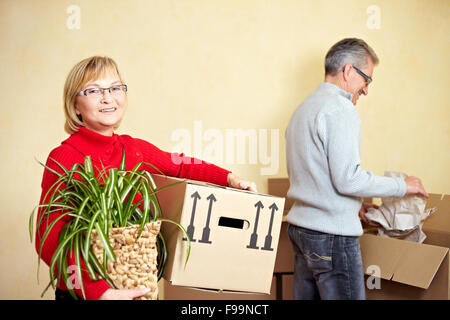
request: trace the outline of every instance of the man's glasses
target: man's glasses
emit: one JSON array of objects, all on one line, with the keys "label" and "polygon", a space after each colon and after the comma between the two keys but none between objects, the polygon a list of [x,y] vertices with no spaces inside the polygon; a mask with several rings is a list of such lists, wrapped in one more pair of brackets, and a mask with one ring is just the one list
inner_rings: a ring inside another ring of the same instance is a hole
[{"label": "man's glasses", "polygon": [[122,85],[118,85],[112,86],[108,88],[89,88],[84,90],[77,93],[77,97],[83,95],[89,97],[101,97],[104,95],[105,91],[107,91],[113,96],[119,96],[126,92],[127,92],[127,85],[123,84]]},{"label": "man's glasses", "polygon": [[363,77],[366,79],[366,84],[369,85],[372,81],[373,79],[367,75],[363,72],[353,65],[352,66],[355,70],[358,73]]}]

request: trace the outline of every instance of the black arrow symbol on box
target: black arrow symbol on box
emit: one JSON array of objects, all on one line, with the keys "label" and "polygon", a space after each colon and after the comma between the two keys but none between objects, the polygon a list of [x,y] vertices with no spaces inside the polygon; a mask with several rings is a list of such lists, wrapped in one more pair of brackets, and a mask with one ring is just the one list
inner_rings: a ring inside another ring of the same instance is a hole
[{"label": "black arrow symbol on box", "polygon": [[258,236],[257,233],[257,228],[259,219],[260,211],[264,207],[260,200],[255,205],[256,208],[257,206],[257,211],[255,221],[254,229],[250,239],[250,244],[246,246],[247,248],[258,249],[260,248],[256,246]]},{"label": "black arrow symbol on box", "polygon": [[[195,242],[196,240],[193,238],[194,234],[194,228],[195,230],[194,224],[194,220],[196,208],[197,200],[201,198],[198,192],[197,191],[191,195],[191,198],[195,198],[194,199],[191,216],[190,223],[187,229],[187,233],[191,242]],[[183,238],[183,240],[187,241],[187,238]]]},{"label": "black arrow symbol on box", "polygon": [[273,248],[271,248],[272,240],[271,232],[272,230],[275,211],[278,211],[278,208],[275,202],[268,208],[272,210],[268,233],[266,237],[265,238],[265,243],[263,248],[262,249],[262,250],[273,251]]},{"label": "black arrow symbol on box", "polygon": [[202,234],[202,239],[198,241],[202,243],[211,243],[213,242],[209,241],[210,231],[209,224],[210,226],[210,220],[212,209],[213,202],[218,201],[212,193],[211,195],[207,197],[207,200],[209,200],[209,206],[208,210],[207,221]]}]

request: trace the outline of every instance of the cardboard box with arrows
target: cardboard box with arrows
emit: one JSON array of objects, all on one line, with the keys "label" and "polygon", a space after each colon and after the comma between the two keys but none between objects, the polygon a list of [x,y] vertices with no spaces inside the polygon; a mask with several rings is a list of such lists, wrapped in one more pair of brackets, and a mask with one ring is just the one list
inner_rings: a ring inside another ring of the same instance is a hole
[{"label": "cardboard box with arrows", "polygon": [[162,232],[169,248],[169,257],[163,277],[173,285],[175,285],[223,291],[262,293],[269,294],[271,286],[284,206],[284,198],[228,188],[201,182],[157,175],[153,175],[157,188],[172,185],[158,192],[158,197],[164,217],[179,222],[186,230],[191,241],[191,250],[189,258],[186,264],[187,240],[177,226],[167,222],[162,224]]}]

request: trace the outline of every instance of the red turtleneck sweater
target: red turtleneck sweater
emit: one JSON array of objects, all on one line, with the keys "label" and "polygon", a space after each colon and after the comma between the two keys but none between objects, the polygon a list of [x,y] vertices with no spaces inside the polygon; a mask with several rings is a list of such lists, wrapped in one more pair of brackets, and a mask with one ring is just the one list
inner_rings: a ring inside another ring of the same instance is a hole
[{"label": "red turtleneck sweater", "polygon": [[[148,142],[125,135],[119,135],[115,134],[111,137],[101,135],[81,126],[78,132],[74,133],[59,146],[51,151],[45,165],[61,173],[63,171],[51,159],[56,160],[68,169],[75,163],[84,163],[85,156],[90,155],[94,166],[99,168],[106,167],[119,167],[121,161],[123,148],[125,148],[126,158],[126,169],[130,170],[138,163],[142,161],[152,164],[166,175],[204,181],[226,186],[228,171],[207,162],[194,161],[194,158],[186,157],[181,154],[164,152]],[[60,220],[51,231],[43,245],[41,256],[42,260],[49,265],[58,245],[59,235],[63,226],[67,223],[70,218]],[[85,292],[87,299],[98,299],[110,287],[104,280],[92,281],[85,270],[82,275]],[[42,193],[40,203],[46,203],[48,199],[44,199],[45,194],[57,179],[56,175],[44,169],[42,184]],[[36,250],[39,251],[40,241],[38,234],[43,235],[48,224],[46,219],[46,223],[42,223],[37,229],[36,240]],[[57,286],[63,290],[68,289],[62,280]],[[49,224],[61,214],[53,213],[50,218]],[[158,173],[155,169],[146,165],[145,169],[152,173]],[[68,266],[75,265],[74,259],[69,258]],[[74,289],[78,296],[82,297],[81,289]],[[86,269],[82,260],[82,269]]]}]

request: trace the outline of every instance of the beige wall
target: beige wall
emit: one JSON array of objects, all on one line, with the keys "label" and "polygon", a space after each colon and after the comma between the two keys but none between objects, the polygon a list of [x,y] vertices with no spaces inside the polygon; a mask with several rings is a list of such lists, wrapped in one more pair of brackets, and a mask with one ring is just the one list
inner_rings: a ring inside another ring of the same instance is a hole
[{"label": "beige wall", "polygon": [[[261,144],[275,149],[279,168],[263,176],[260,168],[267,167],[258,155],[256,163],[218,160],[218,164],[256,182],[260,191],[266,192],[267,177],[286,177],[284,142],[284,131],[293,109],[323,80],[323,61],[327,48],[343,37],[352,36],[364,38],[378,53],[381,63],[375,70],[369,96],[361,98],[357,108],[363,122],[362,155],[363,168],[382,175],[385,169],[398,170],[421,177],[428,191],[450,193],[450,153],[449,110],[450,2],[446,0],[311,1],[307,0],[233,0],[121,1],[1,0],[0,7],[1,166],[0,263],[0,299],[38,299],[48,279],[46,265],[42,268],[40,286],[36,281],[37,256],[28,238],[28,216],[39,199],[42,169],[33,158],[45,161],[49,151],[68,136],[63,130],[62,89],[66,74],[77,61],[94,54],[111,56],[117,61],[129,87],[129,109],[119,132],[146,139],[168,152],[182,145],[171,136],[187,129],[194,145],[194,126],[200,124],[205,135],[212,134],[213,140],[200,140],[203,150],[226,154],[226,143],[220,149],[220,138],[226,139],[227,132],[243,129],[251,133],[279,131],[277,143]],[[80,7],[80,29],[68,29],[67,23],[73,15],[65,11],[72,3]],[[380,20],[368,9],[373,3],[380,9]],[[378,23],[380,29],[369,29]],[[229,146],[237,155],[238,149]]]}]

